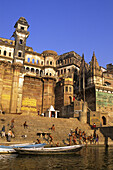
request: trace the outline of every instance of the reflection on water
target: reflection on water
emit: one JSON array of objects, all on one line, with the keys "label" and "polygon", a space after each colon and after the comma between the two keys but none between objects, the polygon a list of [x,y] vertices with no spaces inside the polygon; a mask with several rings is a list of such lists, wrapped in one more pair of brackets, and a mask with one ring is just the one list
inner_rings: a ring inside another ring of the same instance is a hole
[{"label": "reflection on water", "polygon": [[1,154],[0,157],[0,169],[5,170],[33,170],[31,169],[38,170],[54,170],[58,169],[65,170],[106,170],[113,170],[113,149],[112,147],[107,150],[103,147],[87,147],[89,148],[84,148],[79,152],[78,152],[74,155],[63,155],[45,156],[40,156],[26,155],[10,154],[12,155],[5,154]]}]

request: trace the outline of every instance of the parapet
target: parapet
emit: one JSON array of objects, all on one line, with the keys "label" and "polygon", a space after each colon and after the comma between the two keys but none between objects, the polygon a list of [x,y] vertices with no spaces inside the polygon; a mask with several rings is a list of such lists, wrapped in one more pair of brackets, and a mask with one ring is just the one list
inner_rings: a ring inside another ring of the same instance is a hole
[{"label": "parapet", "polygon": [[57,56],[57,52],[50,50],[45,50],[47,51],[43,51],[42,54],[45,56],[53,55]]}]

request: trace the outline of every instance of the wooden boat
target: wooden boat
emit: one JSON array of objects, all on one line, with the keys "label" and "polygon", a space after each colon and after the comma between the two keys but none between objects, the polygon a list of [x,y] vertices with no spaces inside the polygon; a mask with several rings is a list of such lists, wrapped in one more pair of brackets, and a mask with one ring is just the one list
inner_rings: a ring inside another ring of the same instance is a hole
[{"label": "wooden boat", "polygon": [[33,148],[14,148],[17,153],[22,154],[29,154],[40,155],[44,155],[51,154],[49,155],[54,154],[72,154],[76,152],[81,150],[84,145],[73,145],[71,146],[56,147],[52,147],[46,148],[48,147]]},{"label": "wooden boat", "polygon": [[16,152],[13,148],[35,148],[44,147],[45,144],[44,143],[40,144],[36,144],[32,143],[33,144],[27,143],[23,144],[19,144],[6,146],[4,145],[0,145],[0,154],[3,154],[8,153],[6,154],[11,153],[9,154],[13,153],[17,153]]}]

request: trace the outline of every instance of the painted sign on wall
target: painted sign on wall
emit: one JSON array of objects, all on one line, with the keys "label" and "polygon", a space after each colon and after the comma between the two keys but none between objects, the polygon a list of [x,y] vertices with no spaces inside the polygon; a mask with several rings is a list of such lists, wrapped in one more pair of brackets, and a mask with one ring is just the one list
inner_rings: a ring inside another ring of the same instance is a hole
[{"label": "painted sign on wall", "polygon": [[96,92],[96,104],[101,107],[104,106],[104,107],[107,106],[113,106],[113,94],[112,93],[108,93],[97,91]]}]

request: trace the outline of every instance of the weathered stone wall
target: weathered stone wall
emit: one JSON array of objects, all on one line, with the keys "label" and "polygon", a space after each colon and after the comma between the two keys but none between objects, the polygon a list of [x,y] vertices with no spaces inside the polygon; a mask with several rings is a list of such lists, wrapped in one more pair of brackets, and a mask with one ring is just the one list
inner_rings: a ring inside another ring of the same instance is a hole
[{"label": "weathered stone wall", "polygon": [[0,64],[0,108],[1,110],[7,112],[5,113],[9,113],[10,109],[11,93],[12,83],[13,75],[13,71],[10,63],[3,61],[1,61]]},{"label": "weathered stone wall", "polygon": [[55,84],[56,84],[55,80],[51,78],[51,79],[46,78],[44,79],[43,80],[43,104],[42,102],[43,108],[43,113],[48,112],[46,111],[50,108],[51,104],[54,108],[55,106]]},{"label": "weathered stone wall", "polygon": [[31,76],[26,76],[24,77],[23,90],[22,104],[21,111],[24,113],[29,114],[33,113],[37,114],[41,114],[42,108],[42,82],[40,78],[30,77]]}]

